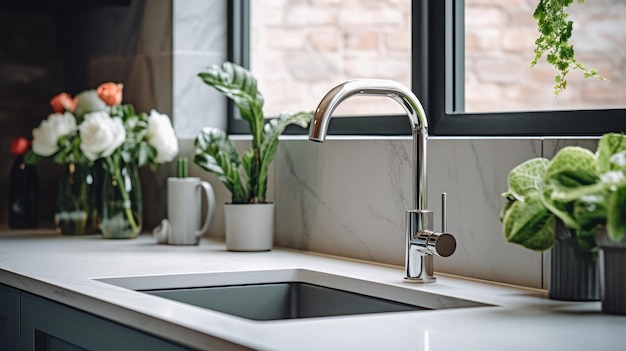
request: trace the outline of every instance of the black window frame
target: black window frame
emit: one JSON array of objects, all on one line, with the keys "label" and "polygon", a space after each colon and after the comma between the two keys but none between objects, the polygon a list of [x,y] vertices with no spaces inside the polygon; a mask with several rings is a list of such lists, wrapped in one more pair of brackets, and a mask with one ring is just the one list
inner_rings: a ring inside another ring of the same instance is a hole
[{"label": "black window frame", "polygon": [[[464,59],[455,60],[456,57],[464,58],[464,16],[455,15],[464,12],[464,0],[413,0],[411,9],[412,23],[412,89],[424,106],[428,119],[430,135],[443,136],[499,136],[598,136],[608,132],[626,132],[626,109],[584,110],[566,110],[476,113],[455,112],[463,105],[464,93]],[[328,133],[332,135],[370,135],[391,136],[410,135],[410,126],[406,117],[401,115],[333,118]],[[229,0],[229,60],[249,68],[249,34],[250,0]],[[230,134],[249,134],[247,123],[236,117],[236,108],[229,101],[228,130]],[[292,125],[284,134],[306,134],[306,130]]]}]

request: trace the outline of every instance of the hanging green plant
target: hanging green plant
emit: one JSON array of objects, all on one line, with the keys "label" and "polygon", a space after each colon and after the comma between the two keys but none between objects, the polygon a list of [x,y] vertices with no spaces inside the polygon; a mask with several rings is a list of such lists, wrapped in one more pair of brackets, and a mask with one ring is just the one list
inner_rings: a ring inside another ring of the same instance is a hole
[{"label": "hanging green plant", "polygon": [[[566,77],[570,70],[575,69],[581,70],[586,78],[595,78],[604,79],[596,69],[588,69],[580,62],[575,57],[574,47],[569,42],[573,29],[573,21],[568,20],[568,13],[564,12],[568,6],[572,4],[573,0],[540,0],[533,14],[533,18],[537,21],[540,34],[539,38],[535,42],[535,57],[531,63],[530,68],[534,67],[542,57],[546,54],[546,61],[557,69],[558,73],[555,77],[554,95],[557,97],[559,93],[567,88],[567,82]],[[580,5],[585,0],[577,0]]]}]

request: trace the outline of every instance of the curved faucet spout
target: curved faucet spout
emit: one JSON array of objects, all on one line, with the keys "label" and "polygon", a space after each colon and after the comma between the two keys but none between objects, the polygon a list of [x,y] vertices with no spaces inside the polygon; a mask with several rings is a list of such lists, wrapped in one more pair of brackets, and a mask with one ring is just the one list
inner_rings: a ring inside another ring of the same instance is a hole
[{"label": "curved faucet spout", "polygon": [[427,129],[427,121],[425,112],[418,98],[414,95],[412,91],[396,81],[381,79],[357,79],[342,83],[328,92],[320,102],[315,112],[309,132],[309,139],[315,141],[321,142],[325,139],[330,118],[333,112],[339,104],[349,97],[356,95],[364,95],[387,96],[395,100],[400,103],[407,113],[413,130],[422,128]]},{"label": "curved faucet spout", "polygon": [[358,79],[345,82],[337,86],[328,92],[318,105],[309,128],[309,140],[321,142],[325,140],[332,113],[341,102],[354,95],[366,95],[387,96],[400,103],[405,110],[410,121],[414,143],[413,172],[413,209],[425,209],[427,196],[426,189],[426,143],[428,135],[426,114],[419,100],[410,89],[395,81],[382,79]]}]

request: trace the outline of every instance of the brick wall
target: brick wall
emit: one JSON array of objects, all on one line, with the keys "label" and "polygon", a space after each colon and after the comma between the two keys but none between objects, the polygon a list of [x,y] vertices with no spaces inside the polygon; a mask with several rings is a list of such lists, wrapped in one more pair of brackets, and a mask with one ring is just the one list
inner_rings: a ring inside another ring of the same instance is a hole
[{"label": "brick wall", "polygon": [[[252,66],[266,100],[266,114],[272,116],[283,110],[314,109],[325,92],[335,85],[352,78],[384,78],[393,79],[410,86],[410,0],[385,0],[371,1],[349,0],[264,0],[253,3]],[[575,21],[573,41],[578,58],[589,67],[597,68],[611,83],[594,80],[584,79],[575,71],[569,75],[569,88],[556,99],[553,95],[554,68],[543,63],[528,71],[528,67],[533,57],[534,42],[539,35],[532,14],[538,0],[466,0],[466,112],[583,108],[612,108],[624,106],[626,85],[626,0],[589,0],[580,5],[575,2],[571,7],[571,18]],[[366,99],[351,101],[341,106],[345,113],[362,114],[388,113],[401,110],[394,102]]]},{"label": "brick wall", "polygon": [[[370,1],[353,0],[271,1],[252,1],[253,16],[251,65],[266,100],[266,116],[276,116],[281,110],[313,110],[319,101],[330,88],[346,80],[356,78],[383,78],[394,79],[410,87],[410,1],[404,0]],[[396,103],[387,99],[380,100],[350,99],[339,108],[358,114],[388,113],[390,109],[402,110]]]},{"label": "brick wall", "polygon": [[555,71],[549,64],[542,63],[530,70],[526,69],[534,56],[534,42],[538,36],[536,21],[531,17],[538,0],[466,0],[466,110],[471,111],[500,111],[558,109],[623,108],[625,104],[626,90],[626,48],[626,0],[587,0],[582,5],[574,1],[569,10],[570,17],[574,22],[574,31],[572,39],[577,58],[587,66],[595,68],[611,82],[583,78],[581,73],[573,70],[568,76],[568,87],[556,100],[552,94]]}]

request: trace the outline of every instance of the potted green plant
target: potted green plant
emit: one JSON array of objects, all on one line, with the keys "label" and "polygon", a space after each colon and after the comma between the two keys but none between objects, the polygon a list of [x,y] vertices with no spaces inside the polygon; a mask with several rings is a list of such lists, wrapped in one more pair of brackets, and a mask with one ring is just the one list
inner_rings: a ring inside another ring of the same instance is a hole
[{"label": "potted green plant", "polygon": [[273,242],[274,204],[267,202],[266,194],[269,167],[276,153],[280,136],[288,125],[294,124],[307,128],[313,112],[282,113],[276,118],[266,121],[263,111],[264,98],[257,86],[257,82],[252,73],[243,67],[230,62],[226,62],[221,65],[214,65],[198,75],[206,84],[214,88],[233,101],[241,116],[248,124],[252,138],[251,147],[240,155],[224,130],[211,127],[203,128],[195,139],[195,152],[194,163],[203,169],[214,174],[232,194],[231,203],[225,204],[226,245],[230,251],[263,251],[271,249]]},{"label": "potted green plant", "polygon": [[[514,168],[509,174],[509,190],[502,195],[508,199],[501,213],[505,237],[508,241],[520,244],[534,250],[546,250],[557,244],[559,237],[556,224],[561,221],[564,226],[573,230],[572,238],[581,250],[590,254],[591,260],[599,250],[601,261],[602,306],[604,312],[626,314],[626,305],[620,297],[626,294],[626,272],[618,267],[626,265],[626,155],[626,135],[615,133],[609,133],[602,136],[595,153],[583,148],[571,146],[562,149],[550,160],[539,158],[529,160]],[[556,273],[566,275],[566,270],[572,271],[572,265],[560,268]]]}]

